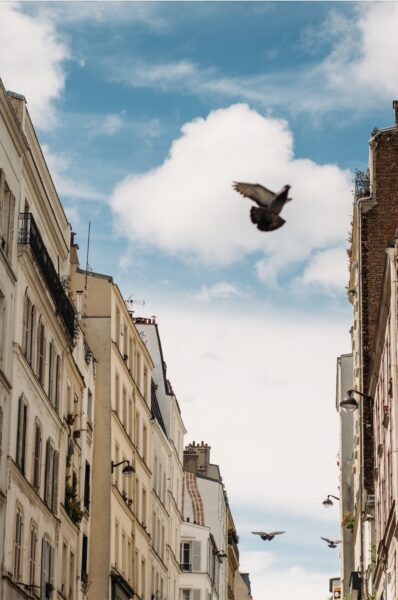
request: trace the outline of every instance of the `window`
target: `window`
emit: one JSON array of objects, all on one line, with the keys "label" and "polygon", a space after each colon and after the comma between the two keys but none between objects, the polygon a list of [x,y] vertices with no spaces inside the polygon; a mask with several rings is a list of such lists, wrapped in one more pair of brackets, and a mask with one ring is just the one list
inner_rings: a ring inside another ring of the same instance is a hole
[{"label": "window", "polygon": [[122,421],[125,428],[127,431],[128,424],[127,405],[127,392],[125,387],[123,385],[122,394],[123,414],[123,416]]},{"label": "window", "polygon": [[120,315],[120,310],[116,306],[115,330],[115,340],[118,347],[120,350],[120,334],[121,330]]},{"label": "window", "polygon": [[13,574],[16,581],[22,581],[23,557],[23,528],[24,524],[23,519],[23,509],[18,505],[16,509],[15,524],[14,553],[14,570]]},{"label": "window", "polygon": [[91,469],[90,465],[86,460],[85,466],[85,470],[84,491],[84,507],[87,511],[89,510],[90,502],[90,473]]},{"label": "window", "polygon": [[7,257],[11,262],[12,255],[14,232],[15,200],[15,197],[12,193],[5,180],[4,171],[0,169],[0,246]]},{"label": "window", "polygon": [[181,544],[180,561],[181,565],[180,565],[182,570],[185,571],[191,571],[192,569],[191,558],[191,542],[183,542]]},{"label": "window", "polygon": [[115,564],[116,568],[120,567],[119,566],[119,524],[116,520],[115,523],[115,550],[114,548]]},{"label": "window", "polygon": [[51,403],[54,404],[55,390],[55,356],[54,341],[51,341],[49,345],[48,369],[48,397]]},{"label": "window", "polygon": [[22,350],[29,364],[33,367],[34,359],[35,338],[36,328],[36,310],[34,306],[27,295],[25,294],[23,316],[23,331]]},{"label": "window", "polygon": [[132,400],[133,399],[129,398],[129,406],[128,411],[129,409],[128,418],[128,433],[131,439],[133,432],[133,407]]},{"label": "window", "polygon": [[30,535],[30,545],[29,568],[29,585],[34,586],[36,579],[36,573],[37,549],[38,533],[36,524],[32,520],[31,524]]},{"label": "window", "polygon": [[[119,445],[117,444],[115,444],[115,463],[119,463],[120,462]],[[115,484],[118,489],[119,487],[119,468],[115,468],[114,470],[115,476]]]},{"label": "window", "polygon": [[3,452],[2,447],[3,428],[3,409],[4,408],[0,407],[0,466]]},{"label": "window", "polygon": [[18,421],[17,426],[17,436],[16,459],[16,463],[22,473],[25,473],[26,453],[26,442],[27,420],[27,404],[25,399],[22,394],[19,399]]},{"label": "window", "polygon": [[142,523],[147,524],[147,508],[146,491],[144,487],[142,487],[142,509],[141,507],[142,515]]},{"label": "window", "polygon": [[146,461],[147,463],[147,428],[144,424],[143,426],[143,430],[142,449],[142,457],[145,463]]},{"label": "window", "polygon": [[39,493],[40,486],[41,464],[41,458],[42,436],[42,431],[40,423],[36,419],[34,429],[33,452],[33,468],[32,481],[34,489]]},{"label": "window", "polygon": [[75,556],[73,552],[70,552],[69,567],[69,590],[68,599],[70,600],[74,600],[75,596]]},{"label": "window", "polygon": [[146,594],[146,564],[144,559],[142,559],[141,562],[141,597],[144,598],[145,598]]},{"label": "window", "polygon": [[144,387],[143,394],[145,402],[148,403],[148,372],[147,367],[144,367],[144,381],[143,383]]},{"label": "window", "polygon": [[92,393],[90,389],[88,389],[87,400],[87,421],[88,425],[92,427]]},{"label": "window", "polygon": [[88,565],[88,537],[84,534],[83,533],[82,544],[82,552],[81,573],[81,577],[83,582],[87,581]]},{"label": "window", "polygon": [[59,412],[60,394],[61,369],[61,358],[58,354],[56,358],[55,379],[55,389],[54,406],[57,412]]},{"label": "window", "polygon": [[138,452],[140,452],[140,416],[138,412],[136,412],[135,432],[135,445]]},{"label": "window", "polygon": [[4,294],[0,291],[0,366],[3,362],[4,350],[4,346],[6,339],[6,305],[5,298]]},{"label": "window", "polygon": [[67,544],[63,541],[62,559],[61,592],[66,595],[67,583],[67,573],[68,561],[67,563],[68,549]]},{"label": "window", "polygon": [[136,381],[139,391],[141,391],[141,356],[139,352],[137,350],[136,361]]},{"label": "window", "polygon": [[44,387],[45,369],[45,352],[46,348],[45,327],[43,323],[39,320],[38,330],[37,349],[37,376],[40,382]]},{"label": "window", "polygon": [[130,540],[128,540],[128,547],[127,562],[128,560],[127,569],[127,578],[129,583],[131,584],[132,580],[132,545]]},{"label": "window", "polygon": [[48,507],[57,515],[58,501],[58,477],[59,457],[59,453],[55,451],[51,439],[48,439],[46,446],[45,472],[44,485],[44,500]]},{"label": "window", "polygon": [[120,419],[120,388],[119,377],[117,373],[115,373],[115,410]]},{"label": "window", "polygon": [[127,558],[126,539],[126,535],[124,531],[122,531],[122,558],[121,562],[122,570],[123,575],[126,577],[127,569]]}]

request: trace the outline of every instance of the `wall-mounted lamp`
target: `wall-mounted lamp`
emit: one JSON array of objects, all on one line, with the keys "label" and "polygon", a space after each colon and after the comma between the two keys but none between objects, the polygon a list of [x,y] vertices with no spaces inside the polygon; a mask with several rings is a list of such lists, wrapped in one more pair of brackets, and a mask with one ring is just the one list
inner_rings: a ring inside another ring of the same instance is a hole
[{"label": "wall-mounted lamp", "polygon": [[327,495],[327,496],[323,502],[322,503],[325,508],[329,508],[333,505],[333,501],[330,499],[333,498],[338,501],[340,500],[340,498],[333,495]]},{"label": "wall-mounted lamp", "polygon": [[356,390],[351,389],[347,391],[347,395],[344,400],[340,401],[340,407],[345,410],[352,411],[356,410],[359,406],[358,402],[353,395],[355,393],[369,401],[373,402],[373,397]]},{"label": "wall-mounted lamp", "polygon": [[115,464],[112,460],[111,463],[111,472],[113,473],[114,469],[119,466],[125,463],[127,463],[125,467],[123,467],[122,472],[123,475],[130,476],[134,474],[135,472],[135,468],[131,465],[129,460],[123,460]]}]

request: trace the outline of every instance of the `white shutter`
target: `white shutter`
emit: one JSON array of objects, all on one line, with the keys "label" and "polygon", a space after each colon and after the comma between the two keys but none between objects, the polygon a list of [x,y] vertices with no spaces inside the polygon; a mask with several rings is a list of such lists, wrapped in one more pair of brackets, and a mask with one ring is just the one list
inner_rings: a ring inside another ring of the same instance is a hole
[{"label": "white shutter", "polygon": [[36,423],[35,426],[34,452],[33,477],[33,485],[36,491],[39,491],[40,485],[40,471],[41,449],[41,429],[38,423]]},{"label": "white shutter", "polygon": [[24,402],[22,394],[19,398],[18,416],[17,429],[16,461],[17,465],[21,468],[22,447],[23,445],[23,424],[24,406]]},{"label": "white shutter", "polygon": [[55,515],[57,514],[58,504],[58,481],[59,459],[59,453],[54,451],[53,462],[52,485],[52,489],[51,508]]},{"label": "white shutter", "polygon": [[201,542],[199,541],[193,541],[192,544],[192,570],[195,571],[200,571],[201,569]]}]

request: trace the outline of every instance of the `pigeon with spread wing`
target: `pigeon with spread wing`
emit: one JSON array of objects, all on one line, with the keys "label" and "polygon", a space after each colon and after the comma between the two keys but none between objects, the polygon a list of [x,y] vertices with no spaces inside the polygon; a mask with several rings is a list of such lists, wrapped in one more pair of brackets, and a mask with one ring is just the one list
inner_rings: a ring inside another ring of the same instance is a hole
[{"label": "pigeon with spread wing", "polygon": [[285,220],[280,217],[280,213],[285,203],[292,199],[288,197],[288,193],[291,186],[286,185],[277,193],[273,192],[260,184],[255,184],[239,182],[233,182],[233,188],[242,195],[249,198],[257,203],[258,207],[252,207],[250,211],[250,215],[252,223],[256,224],[258,229],[262,231],[272,231],[277,229],[285,223]]},{"label": "pigeon with spread wing", "polygon": [[285,531],[277,531],[269,532],[259,531],[255,531],[251,533],[260,536],[262,540],[267,541],[271,541],[276,535],[280,535],[286,533]]},{"label": "pigeon with spread wing", "polygon": [[341,540],[331,540],[327,538],[322,537],[320,538],[326,542],[327,542],[328,547],[332,548],[336,548],[337,546],[337,544],[341,543]]}]

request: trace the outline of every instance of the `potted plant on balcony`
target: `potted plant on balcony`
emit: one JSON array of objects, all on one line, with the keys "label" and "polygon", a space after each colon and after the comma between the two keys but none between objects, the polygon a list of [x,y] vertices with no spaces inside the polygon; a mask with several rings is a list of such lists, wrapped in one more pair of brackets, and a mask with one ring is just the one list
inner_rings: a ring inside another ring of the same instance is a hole
[{"label": "potted plant on balcony", "polygon": [[[81,503],[77,496],[76,492],[67,480],[65,490],[65,509],[69,517],[74,524],[78,525],[83,518],[84,512],[81,507]],[[66,478],[69,479],[69,477]]]}]

